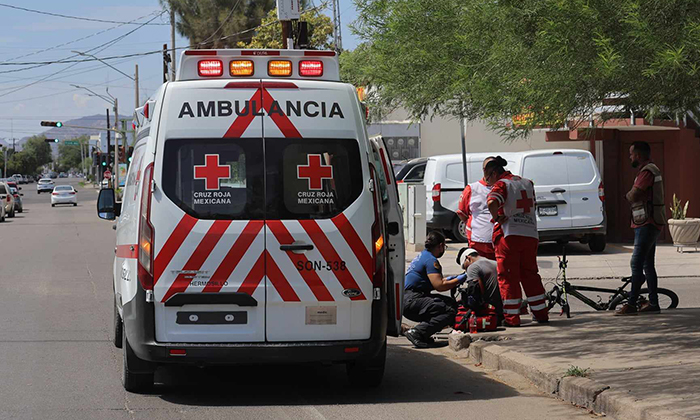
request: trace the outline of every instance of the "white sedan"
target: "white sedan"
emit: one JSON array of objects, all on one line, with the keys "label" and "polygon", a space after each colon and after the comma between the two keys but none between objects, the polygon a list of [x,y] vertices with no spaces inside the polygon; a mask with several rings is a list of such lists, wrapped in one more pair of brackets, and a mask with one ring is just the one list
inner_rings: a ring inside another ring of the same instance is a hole
[{"label": "white sedan", "polygon": [[68,185],[59,185],[54,188],[51,195],[51,206],[54,207],[58,204],[72,204],[73,206],[77,206],[77,192],[72,186]]}]

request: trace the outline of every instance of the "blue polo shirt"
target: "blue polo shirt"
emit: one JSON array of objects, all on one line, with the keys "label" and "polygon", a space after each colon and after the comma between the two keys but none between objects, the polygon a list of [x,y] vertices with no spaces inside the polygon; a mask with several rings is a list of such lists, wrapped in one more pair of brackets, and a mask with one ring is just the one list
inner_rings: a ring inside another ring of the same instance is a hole
[{"label": "blue polo shirt", "polygon": [[405,277],[405,289],[420,292],[429,292],[435,289],[434,288],[428,277],[428,274],[442,273],[442,268],[437,258],[434,256],[427,250],[423,250],[410,264]]}]

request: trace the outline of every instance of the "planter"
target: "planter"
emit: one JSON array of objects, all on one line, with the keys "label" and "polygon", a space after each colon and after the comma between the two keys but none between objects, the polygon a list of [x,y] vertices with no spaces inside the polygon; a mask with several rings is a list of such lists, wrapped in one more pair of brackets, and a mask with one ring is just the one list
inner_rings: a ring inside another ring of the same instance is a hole
[{"label": "planter", "polygon": [[676,219],[669,219],[668,224],[669,230],[675,246],[696,246],[700,235],[700,218],[687,218],[682,220]]}]

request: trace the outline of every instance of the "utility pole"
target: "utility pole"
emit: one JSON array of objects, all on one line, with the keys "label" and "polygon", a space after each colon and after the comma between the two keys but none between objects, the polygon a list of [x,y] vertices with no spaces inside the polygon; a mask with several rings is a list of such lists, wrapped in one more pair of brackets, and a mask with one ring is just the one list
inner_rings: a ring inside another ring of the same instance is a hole
[{"label": "utility pole", "polygon": [[170,80],[174,82],[176,75],[176,57],[175,34],[175,13],[171,6],[170,14],[171,26],[171,48],[172,46],[171,53],[171,76]]},{"label": "utility pole", "polygon": [[168,64],[171,60],[168,56],[167,44],[163,44],[163,53],[162,51],[163,57],[163,83],[167,82],[168,78]]},{"label": "utility pole", "polygon": [[13,154],[15,151],[15,141],[13,131],[13,119],[11,119],[11,132],[12,144]]},{"label": "utility pole", "polygon": [[298,0],[277,0],[277,16],[282,26],[282,44],[284,49],[293,49],[295,48],[292,30],[292,21],[298,21],[300,18],[300,6]]},{"label": "utility pole", "polygon": [[332,0],[333,8],[333,17],[334,35],[334,39],[335,49],[339,54],[342,49],[342,37],[340,15],[340,8],[337,0]]},{"label": "utility pole", "polygon": [[[110,167],[110,152],[109,154],[110,148],[110,131],[107,131],[107,146],[106,163],[106,167]],[[110,128],[110,124],[109,109],[106,110],[107,118],[107,126],[108,130]]]},{"label": "utility pole", "polygon": [[468,181],[467,161],[466,156],[466,126],[464,117],[460,115],[460,123],[461,141],[462,161],[464,184],[465,189],[469,182]]},{"label": "utility pole", "polygon": [[137,108],[140,106],[139,91],[139,73],[138,64],[135,64],[135,78],[134,76],[135,82],[135,108]]},{"label": "utility pole", "polygon": [[[115,191],[119,186],[119,141],[118,137],[119,133],[115,133],[114,158],[113,173],[114,185]],[[116,97],[114,100],[114,106],[115,122],[114,129],[119,130],[118,102]]]}]

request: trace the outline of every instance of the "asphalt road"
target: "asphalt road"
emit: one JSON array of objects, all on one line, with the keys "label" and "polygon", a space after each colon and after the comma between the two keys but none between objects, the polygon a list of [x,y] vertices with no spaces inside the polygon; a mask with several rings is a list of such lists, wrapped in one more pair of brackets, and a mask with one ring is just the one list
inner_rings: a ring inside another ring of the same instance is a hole
[{"label": "asphalt road", "polygon": [[[138,395],[125,392],[120,383],[122,355],[109,341],[112,316],[112,290],[110,270],[113,258],[114,234],[110,222],[99,220],[95,213],[96,189],[78,189],[79,205],[51,208],[49,194],[36,195],[35,184],[23,185],[25,212],[0,225],[0,419],[219,419],[318,418],[409,419],[441,418],[535,419],[592,418],[584,411],[539,394],[523,383],[513,388],[500,383],[498,374],[487,374],[452,357],[446,349],[414,350],[405,339],[390,339],[388,365],[383,386],[376,390],[356,390],[348,387],[343,366],[287,366],[243,367],[220,369],[172,368],[159,370],[155,378],[160,383],[151,395]],[[56,182],[77,184],[77,180],[60,179]]]}]

